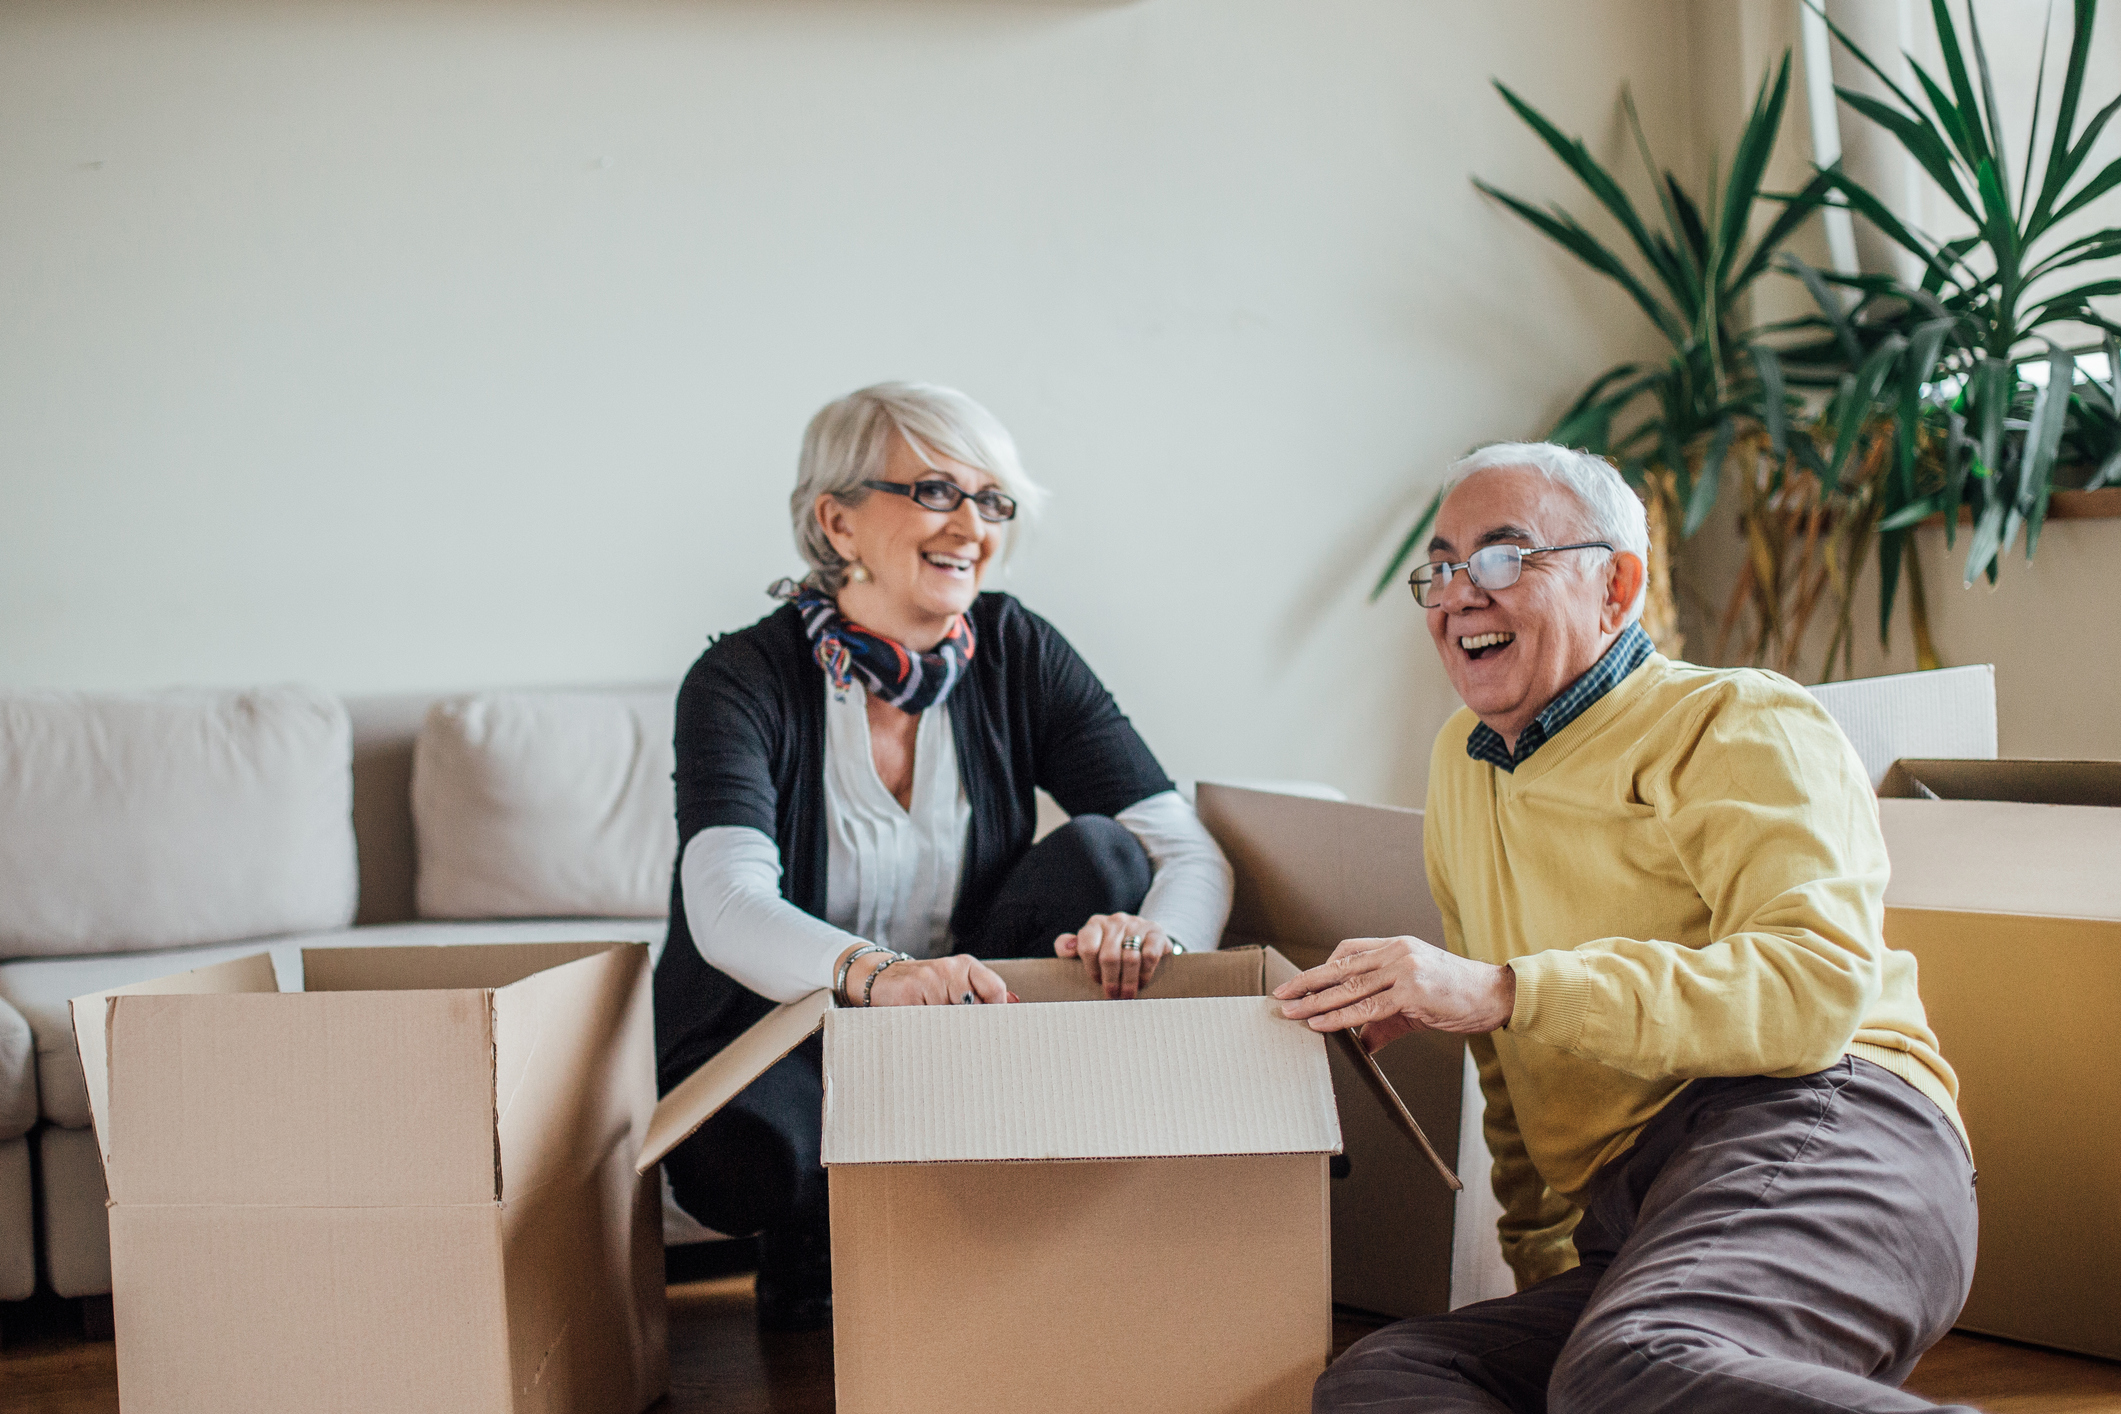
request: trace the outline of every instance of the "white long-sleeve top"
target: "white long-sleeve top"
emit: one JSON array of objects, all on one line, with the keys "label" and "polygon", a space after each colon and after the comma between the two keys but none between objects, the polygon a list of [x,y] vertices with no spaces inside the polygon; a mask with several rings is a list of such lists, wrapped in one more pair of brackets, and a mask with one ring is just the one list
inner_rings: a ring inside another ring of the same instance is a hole
[{"label": "white long-sleeve top", "polygon": [[[961,781],[947,709],[922,712],[916,731],[911,807],[901,807],[875,771],[864,698],[858,686],[843,695],[826,689],[824,788],[827,825],[827,917],[815,918],[780,895],[781,860],[775,840],[755,828],[731,826],[702,829],[687,843],[680,868],[687,926],[704,959],[754,992],[783,1003],[831,985],[838,956],[855,941],[872,941],[922,958],[947,954],[970,809]],[[1142,799],[1113,817],[1144,846],[1153,866],[1152,883],[1140,913],[1194,950],[1217,946],[1230,906],[1233,882],[1229,864],[1188,803],[1173,790]]]}]

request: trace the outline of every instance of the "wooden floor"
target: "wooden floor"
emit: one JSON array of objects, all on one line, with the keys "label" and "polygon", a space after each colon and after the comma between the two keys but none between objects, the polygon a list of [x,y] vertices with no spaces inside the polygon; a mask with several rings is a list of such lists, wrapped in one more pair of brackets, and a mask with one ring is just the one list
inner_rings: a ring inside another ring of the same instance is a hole
[{"label": "wooden floor", "polygon": [[[656,1414],[829,1414],[833,1407],[830,1334],[761,1336],[754,1324],[750,1276],[732,1276],[671,1286],[671,1392]],[[1973,1405],[1992,1414],[2121,1414],[2121,1365],[1955,1333],[1926,1355],[1907,1387],[1933,1400]],[[0,1308],[0,1414],[118,1414],[114,1345],[82,1336],[75,1308],[52,1303],[36,1308]],[[1336,1321],[1336,1353],[1374,1328],[1366,1322],[1344,1317]]]}]

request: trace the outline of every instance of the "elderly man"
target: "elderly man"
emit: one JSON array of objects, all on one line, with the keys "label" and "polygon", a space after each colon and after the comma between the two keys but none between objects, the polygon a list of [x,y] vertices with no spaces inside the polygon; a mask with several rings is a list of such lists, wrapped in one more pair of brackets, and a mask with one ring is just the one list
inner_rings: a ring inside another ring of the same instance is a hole
[{"label": "elderly man", "polygon": [[1836,726],[1805,692],[1768,672],[1696,668],[1658,656],[1638,623],[1648,542],[1643,507],[1606,462],[1549,444],[1487,448],[1459,464],[1413,588],[1449,677],[1466,704],[1434,746],[1425,826],[1429,881],[1444,922],[1443,948],[1418,938],[1355,939],[1279,991],[1286,1013],[1324,1031],[1359,1026],[1371,1050],[1422,1027],[1467,1035],[1480,1071],[1504,1252],[1519,1279],[1517,1295],[1387,1327],[1356,1345],[1319,1380],[1315,1411],[1893,1411],[1932,1408],[1897,1385],[1960,1311],[1974,1265],[1975,1175],[1956,1110],[1956,1080],[1924,1018],[1913,959],[1881,938],[1887,860],[1865,772]]}]

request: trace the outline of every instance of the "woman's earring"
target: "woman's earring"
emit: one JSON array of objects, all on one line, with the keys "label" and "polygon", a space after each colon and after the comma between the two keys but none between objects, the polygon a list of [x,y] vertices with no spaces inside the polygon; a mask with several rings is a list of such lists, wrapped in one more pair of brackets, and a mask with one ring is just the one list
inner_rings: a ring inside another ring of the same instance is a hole
[{"label": "woman's earring", "polygon": [[867,567],[859,561],[853,561],[846,567],[844,578],[849,583],[861,584],[870,582],[872,578],[871,574]]}]

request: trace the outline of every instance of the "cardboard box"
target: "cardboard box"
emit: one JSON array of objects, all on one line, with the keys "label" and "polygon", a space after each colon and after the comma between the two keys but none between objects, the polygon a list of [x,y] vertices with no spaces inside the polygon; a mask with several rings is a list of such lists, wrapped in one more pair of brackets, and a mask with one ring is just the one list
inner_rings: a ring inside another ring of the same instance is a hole
[{"label": "cardboard box", "polygon": [[1106,1002],[1072,960],[1022,960],[991,963],[1027,1005],[838,1010],[824,991],[780,1007],[671,1092],[658,1109],[640,1164],[648,1169],[760,1073],[823,1025],[826,1082],[823,1143],[832,1206],[836,1404],[842,1414],[876,1411],[1180,1409],[1292,1414],[1305,1410],[1331,1346],[1326,1157],[1341,1148],[1325,1042],[1262,995],[1296,970],[1272,950],[1245,949],[1175,957],[1138,1000]]},{"label": "cardboard box", "polygon": [[1854,746],[1875,788],[1894,761],[1901,758],[1995,759],[1998,739],[1993,665],[1981,664],[1816,685],[1808,690],[1835,719]]},{"label": "cardboard box", "polygon": [[1960,1106],[1979,1170],[1980,1248],[1961,1328],[2112,1358],[2121,1358],[2121,1206],[2121,1131],[2114,1119],[2121,1111],[2121,762],[1900,760],[1884,778],[1879,806],[1892,867],[1885,922],[1887,942],[1916,955],[1927,1014],[1961,1082]]},{"label": "cardboard box", "polygon": [[[1346,1160],[1332,1183],[1334,1300],[1340,1304],[1395,1317],[1435,1314],[1514,1289],[1496,1238],[1488,1156],[1479,1136],[1477,1086],[1468,1113],[1466,1048],[1461,1037],[1426,1031],[1401,1038],[1373,1059],[1419,1127],[1411,1131],[1373,1097],[1354,1054],[1337,1048],[1331,1058]],[[1196,809],[1232,864],[1237,885],[1224,945],[1271,945],[1304,970],[1321,963],[1346,938],[1412,935],[1442,946],[1442,923],[1425,881],[1422,811],[1298,797],[1205,782],[1196,789]],[[1451,1177],[1444,1184],[1409,1134],[1419,1132],[1433,1141],[1433,1164]]]},{"label": "cardboard box", "polygon": [[655,1100],[648,950],[640,944],[553,944],[305,950],[305,991],[280,994],[268,953],[73,1001],[74,1021],[108,1180],[119,1388],[127,1414],[318,1410],[388,1414],[637,1414],[668,1385],[658,1189],[633,1169]]}]

